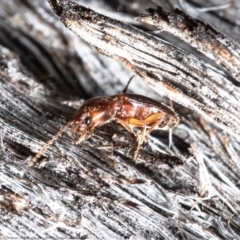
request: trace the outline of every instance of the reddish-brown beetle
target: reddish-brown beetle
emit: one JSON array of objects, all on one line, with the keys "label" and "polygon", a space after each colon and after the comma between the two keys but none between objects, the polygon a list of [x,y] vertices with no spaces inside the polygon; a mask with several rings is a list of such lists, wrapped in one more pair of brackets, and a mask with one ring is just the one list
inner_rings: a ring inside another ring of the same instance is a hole
[{"label": "reddish-brown beetle", "polygon": [[[80,107],[75,116],[74,119],[69,122],[46,144],[32,160],[30,163],[31,166],[43,153],[62,133],[65,129],[72,125],[72,129],[70,130],[70,134],[76,133],[79,134],[79,138],[76,144],[80,143],[84,140],[92,136],[95,128],[103,125],[112,121],[115,121],[119,123],[126,129],[137,137],[138,141],[138,145],[133,158],[135,160],[143,142],[153,129],[158,129],[169,130],[178,124],[179,120],[178,115],[169,107],[162,103],[141,95],[126,93],[128,85],[132,79],[131,78],[122,93],[107,97],[96,97],[87,101]],[[141,129],[141,133],[138,137],[134,131],[134,127]]]}]

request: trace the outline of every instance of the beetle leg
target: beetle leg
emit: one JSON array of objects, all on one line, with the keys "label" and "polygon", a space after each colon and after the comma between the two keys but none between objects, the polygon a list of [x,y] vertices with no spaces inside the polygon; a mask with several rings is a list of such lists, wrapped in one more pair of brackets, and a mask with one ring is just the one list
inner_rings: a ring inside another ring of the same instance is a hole
[{"label": "beetle leg", "polygon": [[79,127],[79,122],[74,121],[73,124],[72,128],[68,131],[68,135],[71,136],[78,131],[78,130],[80,126]]},{"label": "beetle leg", "polygon": [[90,137],[91,135],[92,137],[95,127],[91,127],[93,128],[90,128],[88,136]]},{"label": "beetle leg", "polygon": [[[138,137],[137,135],[138,144],[137,148],[135,151],[133,159],[134,160],[137,158],[138,154],[143,142],[146,141],[147,141],[147,137],[150,133],[153,130],[157,127],[162,120],[163,114],[161,113],[156,113],[143,120],[141,120],[134,118],[128,118],[123,120],[119,119],[117,119],[117,123],[118,122],[125,128],[136,136],[136,135],[133,131],[132,127],[130,126],[132,125],[135,127],[141,127],[141,133]],[[148,125],[150,127],[147,131],[146,129]]]},{"label": "beetle leg", "polygon": [[151,124],[152,122],[152,124],[146,133],[146,135],[149,135],[151,132],[153,130],[159,125],[162,120],[163,114],[161,113],[156,113],[158,114],[154,114],[144,120],[144,123],[147,125]]},{"label": "beetle leg", "polygon": [[147,132],[147,134],[148,136],[151,132],[152,131],[159,125],[162,119],[160,119],[154,123]]},{"label": "beetle leg", "polygon": [[76,145],[80,144],[83,140],[87,139],[89,137],[85,137],[87,136],[87,130],[85,129],[79,134],[80,138],[75,142],[75,146]]},{"label": "beetle leg", "polygon": [[127,123],[132,125],[136,127],[150,126],[148,127],[150,127],[146,133],[145,136],[149,135],[151,131],[155,129],[159,124],[162,120],[163,114],[161,113],[157,113],[150,116],[143,120],[139,120],[134,118],[131,118],[125,119],[124,123],[126,124]]},{"label": "beetle leg", "polygon": [[123,121],[125,120],[117,119],[117,122],[122,125],[125,129],[134,135],[134,137],[137,137],[136,133],[134,132],[132,126],[131,128],[131,124],[130,126],[127,122]]},{"label": "beetle leg", "polygon": [[83,141],[91,137],[93,134],[95,127],[91,127],[89,130],[85,129],[81,134],[80,132],[80,137],[78,141],[74,143],[77,145],[81,143]]},{"label": "beetle leg", "polygon": [[141,134],[142,135],[138,136],[138,145],[134,153],[134,155],[133,160],[135,161],[138,155],[140,149],[144,140],[145,140],[146,134],[146,126],[145,124],[141,130]]},{"label": "beetle leg", "polygon": [[133,125],[135,127],[139,127],[150,126],[148,125],[152,126],[154,123],[154,127],[155,127],[159,124],[162,119],[163,115],[162,113],[155,113],[148,117],[142,120],[141,120],[134,118],[127,118],[123,120],[120,121],[123,121],[128,124]]},{"label": "beetle leg", "polygon": [[81,143],[82,141],[86,139],[85,135],[86,136],[86,134],[84,135],[79,136],[81,137],[75,142],[75,145],[77,145]]}]

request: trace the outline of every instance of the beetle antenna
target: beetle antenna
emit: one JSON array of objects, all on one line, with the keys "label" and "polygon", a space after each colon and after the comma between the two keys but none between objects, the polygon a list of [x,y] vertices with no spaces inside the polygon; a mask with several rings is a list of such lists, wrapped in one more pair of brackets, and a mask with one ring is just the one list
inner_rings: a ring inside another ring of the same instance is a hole
[{"label": "beetle antenna", "polygon": [[125,88],[123,89],[122,93],[126,93],[129,85],[134,77],[138,75],[133,75],[129,80]]},{"label": "beetle antenna", "polygon": [[29,162],[28,166],[33,166],[46,150],[57,140],[66,129],[74,123],[74,120],[71,120],[58,131],[57,134],[54,135],[42,148],[33,159]]}]

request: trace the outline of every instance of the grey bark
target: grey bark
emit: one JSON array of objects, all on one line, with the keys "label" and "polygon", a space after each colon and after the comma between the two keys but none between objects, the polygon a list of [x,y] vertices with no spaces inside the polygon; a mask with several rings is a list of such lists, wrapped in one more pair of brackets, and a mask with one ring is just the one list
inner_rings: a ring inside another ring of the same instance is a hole
[{"label": "grey bark", "polygon": [[[238,3],[227,8],[213,11],[201,11],[206,7],[218,5],[217,1],[208,1],[208,6],[202,6],[202,1],[96,1],[51,1],[52,9],[47,1],[13,0],[0,2],[0,182],[0,238],[103,239],[240,239],[239,202],[240,138],[239,38],[239,16],[235,13]],[[133,74],[139,74],[129,86],[129,91],[145,95],[169,104],[170,99],[182,122],[173,131],[173,146],[169,147],[169,133],[157,130],[149,138],[149,142],[143,146],[136,162],[131,161],[137,140],[116,123],[110,123],[96,130],[92,137],[77,146],[72,143],[74,139],[64,133],[43,155],[33,168],[27,164],[42,147],[73,115],[84,99],[99,95],[111,95],[119,93]],[[187,12],[174,11],[175,6]],[[157,29],[162,32],[158,35],[154,33]],[[214,28],[203,22],[208,21]],[[186,164],[181,165],[179,159]]]}]

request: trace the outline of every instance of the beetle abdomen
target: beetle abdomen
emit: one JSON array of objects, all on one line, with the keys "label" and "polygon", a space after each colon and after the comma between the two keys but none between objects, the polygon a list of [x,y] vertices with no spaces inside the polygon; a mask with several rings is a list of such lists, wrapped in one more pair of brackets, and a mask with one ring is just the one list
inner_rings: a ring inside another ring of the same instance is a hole
[{"label": "beetle abdomen", "polygon": [[120,118],[121,119],[129,124],[135,125],[137,127],[144,127],[142,126],[150,127],[158,121],[158,125],[153,128],[157,128],[167,130],[177,125],[179,121],[178,115],[169,107],[162,103],[147,97],[135,94],[122,94],[112,96],[118,98],[120,103],[119,110],[116,114],[116,118]]}]

